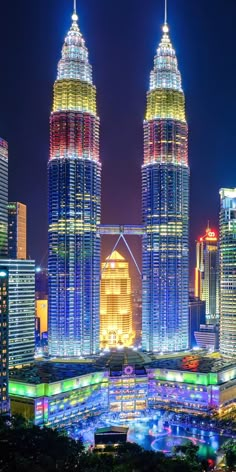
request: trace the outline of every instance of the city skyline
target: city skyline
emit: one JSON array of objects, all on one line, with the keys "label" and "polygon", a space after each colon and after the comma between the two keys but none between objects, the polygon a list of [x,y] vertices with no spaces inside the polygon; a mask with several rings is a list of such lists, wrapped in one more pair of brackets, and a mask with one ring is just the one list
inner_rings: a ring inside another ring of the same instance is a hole
[{"label": "city skyline", "polygon": [[[144,9],[144,2],[140,1],[136,7],[133,1],[129,1],[122,37],[116,43],[114,34],[121,19],[124,6],[121,1],[113,19],[113,29],[109,27],[105,28],[103,37],[101,28],[105,9],[108,19],[111,12],[109,5],[104,1],[99,2],[99,12],[95,2],[91,0],[87,6],[83,0],[79,6],[80,23],[91,53],[91,61],[94,67],[95,82],[98,86],[98,103],[102,126],[101,154],[103,159],[103,200],[102,223],[125,223],[128,219],[128,212],[132,215],[133,222],[140,222],[141,215],[140,168],[142,156],[142,133],[140,128],[144,113],[145,92],[153,55],[156,48],[163,15],[163,2],[152,2]],[[212,110],[216,106],[210,93],[207,108],[203,115],[211,116],[213,125],[208,131],[207,143],[201,131],[199,108],[205,104],[203,99],[209,89],[209,79],[203,80],[203,73],[207,77],[214,76],[215,56],[212,51],[212,70],[206,52],[207,48],[200,49],[204,54],[197,54],[193,38],[194,28],[193,21],[199,20],[202,27],[199,33],[198,49],[209,40],[210,49],[212,36],[217,39],[218,48],[224,48],[225,42],[232,35],[231,22],[227,22],[227,30],[220,37],[216,35],[217,28],[222,25],[225,13],[221,1],[214,2],[214,13],[209,24],[209,16],[213,2],[209,1],[204,7],[204,16],[201,12],[201,0],[193,13],[191,6],[180,0],[180,7],[177,12],[176,2],[172,1],[169,6],[169,22],[174,44],[178,52],[187,98],[187,113],[190,126],[190,160],[192,172],[191,227],[191,260],[194,258],[194,242],[197,232],[196,227],[204,228],[209,217],[216,227],[218,216],[219,204],[218,191],[221,186],[233,187],[233,150],[230,137],[231,122],[230,113],[231,107],[227,108],[220,98],[217,104],[220,116],[224,110],[229,123],[227,134],[221,136],[216,131],[220,125]],[[35,115],[30,127],[31,133],[26,137],[26,132],[15,132],[15,125],[9,113],[11,100],[15,99],[15,89],[11,91],[7,107],[4,92],[4,83],[12,69],[13,65],[9,64],[2,79],[1,93],[3,108],[2,114],[7,120],[0,120],[2,130],[1,134],[9,143],[10,187],[9,200],[19,200],[29,205],[29,255],[36,258],[38,263],[45,260],[47,231],[45,178],[46,170],[48,123],[46,112],[51,103],[51,85],[55,78],[55,68],[61,42],[68,26],[71,9],[71,2],[60,1],[48,4],[41,2],[41,6],[30,6],[26,1],[19,12],[18,6],[11,16],[11,22],[20,22],[26,32],[33,34],[39,59],[36,70],[39,75],[36,84],[43,103],[38,103],[39,116]],[[112,112],[112,103],[117,97],[108,86],[106,95],[104,85],[110,77],[114,81],[122,68],[126,67],[126,83],[119,79],[119,88],[115,82],[118,97],[125,90],[130,96],[130,102],[121,122],[121,104],[117,103],[117,112]],[[40,27],[43,16],[45,21],[45,37],[39,34],[37,27],[32,31],[28,20],[24,24],[24,16],[26,6],[28,15],[37,16]],[[123,176],[122,191],[118,190],[115,174],[121,177],[125,159],[133,171]],[[120,51],[113,63],[105,38],[110,34],[114,42],[113,47]],[[137,49],[132,57],[130,45],[125,53],[124,42],[128,33],[132,46],[137,41]],[[33,161],[35,165],[31,167],[32,178],[25,183],[25,166]],[[195,71],[199,68],[198,79],[202,98],[197,97],[197,79],[192,76],[191,65]],[[144,30],[145,42],[145,55],[137,31],[141,26]],[[35,98],[33,91],[29,86],[29,100],[25,109],[30,110]],[[26,49],[27,61],[33,65],[35,58],[29,45]],[[18,110],[16,104],[16,116],[22,116],[22,122],[27,123],[25,110]],[[46,39],[49,45],[48,50],[41,53],[39,47]],[[111,142],[119,135],[118,149],[113,148],[111,153]],[[235,64],[231,62],[232,68],[228,77],[230,90],[231,80],[234,75]],[[227,161],[231,170],[227,173],[227,166],[223,165],[219,159],[222,154]],[[213,90],[223,73],[222,68],[214,79]],[[130,122],[129,136],[124,132],[128,118]],[[203,174],[200,169],[204,159],[208,163]],[[106,240],[104,249],[107,253],[112,243]],[[7,16],[8,7],[3,5],[3,16]],[[16,177],[19,173],[22,185],[16,184]],[[132,28],[127,28],[132,14],[133,18]],[[235,7],[230,1],[230,9],[234,15]],[[24,72],[16,88],[23,86],[22,80]],[[55,31],[55,35],[49,37],[49,29]],[[229,41],[229,48],[225,50],[225,61],[231,45]],[[199,180],[201,175],[202,192],[199,191]],[[100,27],[99,41],[94,40]],[[138,71],[140,75],[135,84],[134,79]],[[9,39],[8,45],[11,51],[12,44]],[[144,66],[137,69],[139,62]],[[132,83],[134,92],[130,94]],[[189,57],[191,48],[193,58]],[[31,66],[33,78],[35,73]],[[226,96],[230,91],[224,90]],[[121,202],[128,201],[126,206]],[[24,40],[21,47],[26,46]],[[219,53],[218,61],[222,61]],[[114,126],[110,126],[113,118]],[[212,185],[208,185],[211,177]],[[214,34],[209,34],[210,28]],[[3,62],[6,58],[4,51]],[[111,102],[108,106],[108,97]],[[119,160],[117,155],[119,149]]]}]

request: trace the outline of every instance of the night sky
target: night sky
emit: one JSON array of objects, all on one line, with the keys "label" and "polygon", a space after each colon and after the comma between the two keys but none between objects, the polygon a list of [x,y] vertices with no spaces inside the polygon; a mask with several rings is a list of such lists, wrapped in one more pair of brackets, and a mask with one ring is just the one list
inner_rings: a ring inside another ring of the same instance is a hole
[{"label": "night sky", "polygon": [[[102,223],[141,223],[141,168],[143,149],[142,121],[145,113],[145,97],[149,84],[149,76],[156,48],[160,39],[163,20],[164,0],[78,0],[79,25],[88,47],[98,99],[98,112],[101,119],[101,159],[103,164]],[[49,152],[49,117],[52,101],[52,90],[64,38],[71,24],[72,0],[13,0],[1,4],[0,52],[1,62],[0,85],[0,136],[9,141],[9,199],[26,203],[28,207],[28,254],[39,263],[46,265],[47,249],[47,163]],[[191,173],[191,211],[190,215],[191,267],[194,259],[194,239],[203,232],[209,219],[214,227],[218,227],[219,187],[236,186],[236,122],[235,118],[236,100],[236,4],[235,0],[169,0],[169,21],[171,38],[177,53],[186,97],[188,122],[190,131],[189,154]],[[107,255],[114,241],[106,240],[103,246],[103,255]],[[131,241],[139,258],[137,241]]]}]

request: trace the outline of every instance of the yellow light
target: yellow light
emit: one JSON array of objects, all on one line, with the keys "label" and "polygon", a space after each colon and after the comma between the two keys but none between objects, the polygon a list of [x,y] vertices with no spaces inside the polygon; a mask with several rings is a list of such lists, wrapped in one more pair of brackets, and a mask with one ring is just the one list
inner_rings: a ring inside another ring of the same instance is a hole
[{"label": "yellow light", "polygon": [[129,346],[133,345],[134,333],[132,329],[132,317],[131,294],[131,280],[129,274],[129,263],[116,251],[114,251],[111,256],[102,265],[102,274],[100,300],[100,342],[102,348],[110,347]]}]

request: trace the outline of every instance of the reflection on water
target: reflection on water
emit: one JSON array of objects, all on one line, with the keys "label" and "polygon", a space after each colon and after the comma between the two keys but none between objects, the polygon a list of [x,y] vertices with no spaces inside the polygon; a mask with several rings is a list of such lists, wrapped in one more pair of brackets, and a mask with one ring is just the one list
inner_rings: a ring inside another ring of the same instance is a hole
[{"label": "reflection on water", "polygon": [[162,416],[152,418],[140,418],[137,420],[121,421],[116,417],[108,415],[104,415],[83,425],[83,429],[78,425],[74,425],[68,428],[68,434],[75,439],[82,438],[85,445],[90,446],[94,443],[94,431],[98,428],[109,426],[115,426],[120,425],[129,427],[128,440],[138,444],[147,450],[161,451],[167,454],[171,454],[176,446],[185,444],[189,440],[199,447],[199,457],[202,459],[215,459],[218,451],[222,445],[228,438],[220,435],[210,430],[206,431],[199,428],[174,425],[164,420]]},{"label": "reflection on water", "polygon": [[131,442],[136,442],[144,448],[149,450],[160,451],[168,454],[172,453],[174,447],[184,444],[190,440],[191,442],[199,447],[199,456],[202,458],[208,458],[215,459],[217,451],[219,450],[221,444],[227,439],[222,436],[220,438],[217,434],[210,431],[205,431],[194,428],[187,428],[180,426],[163,426],[162,430],[160,430],[159,424],[153,420],[143,423],[137,422],[130,424],[129,435],[128,437]]}]

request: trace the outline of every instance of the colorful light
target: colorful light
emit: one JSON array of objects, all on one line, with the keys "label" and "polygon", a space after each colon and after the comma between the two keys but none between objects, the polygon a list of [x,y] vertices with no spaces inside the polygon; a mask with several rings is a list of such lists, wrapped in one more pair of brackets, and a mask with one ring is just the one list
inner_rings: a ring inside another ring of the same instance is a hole
[{"label": "colorful light", "polygon": [[53,110],[50,119],[50,160],[48,165],[49,183],[49,257],[48,261],[49,283],[49,351],[52,356],[70,356],[91,355],[99,350],[99,307],[100,239],[97,229],[100,223],[101,203],[101,166],[99,160],[99,120],[96,110],[96,89],[92,82],[92,69],[88,59],[88,52],[77,22],[78,18],[75,12],[72,18],[72,25],[65,39],[58,67],[58,73],[54,88]]},{"label": "colorful light", "polygon": [[142,169],[142,185],[143,223],[146,229],[146,233],[143,237],[143,307],[142,326],[143,348],[148,351],[162,352],[186,350],[189,344],[188,335],[188,229],[189,205],[188,133],[185,113],[185,102],[176,55],[169,37],[169,28],[166,23],[163,28],[163,35],[154,60],[154,66],[150,78],[150,88],[147,94],[147,107],[144,125],[144,163]]}]

